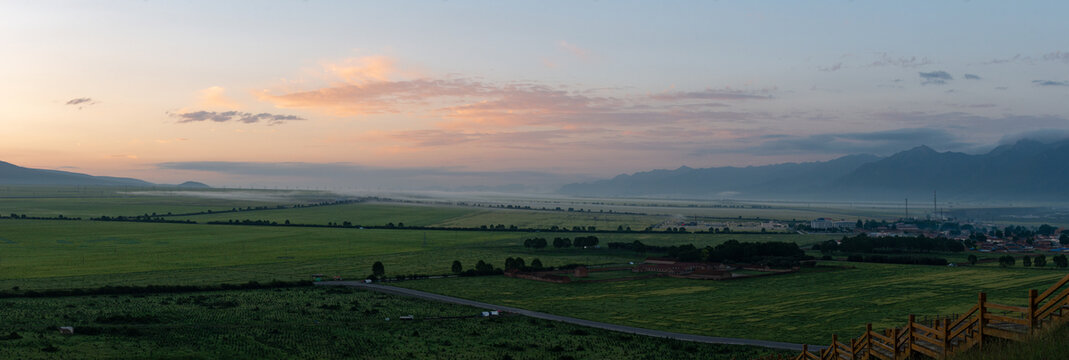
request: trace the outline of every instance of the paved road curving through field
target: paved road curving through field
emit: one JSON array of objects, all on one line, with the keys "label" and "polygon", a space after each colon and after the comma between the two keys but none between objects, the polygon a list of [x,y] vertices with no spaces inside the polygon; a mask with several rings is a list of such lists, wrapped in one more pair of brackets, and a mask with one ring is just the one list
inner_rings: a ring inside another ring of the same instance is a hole
[{"label": "paved road curving through field", "polygon": [[[326,281],[315,283],[319,286],[350,286],[378,292],[400,295],[469,306],[518,314],[531,317],[591,327],[626,333],[696,342],[716,344],[745,345],[787,350],[801,351],[803,345],[799,344],[782,342],[736,338],[714,337],[657,330],[627,326],[581,319],[485,303],[410,289],[378,284],[369,284],[359,281]],[[809,350],[816,350],[826,348],[823,346],[814,346],[810,345]]]}]

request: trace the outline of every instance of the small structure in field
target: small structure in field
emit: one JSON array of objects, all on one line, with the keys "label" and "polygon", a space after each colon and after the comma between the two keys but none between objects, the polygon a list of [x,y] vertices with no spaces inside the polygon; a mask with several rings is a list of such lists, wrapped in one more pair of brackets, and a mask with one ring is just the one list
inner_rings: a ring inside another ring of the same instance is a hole
[{"label": "small structure in field", "polygon": [[664,273],[674,277],[684,277],[698,279],[706,279],[715,280],[731,278],[733,268],[724,264],[716,263],[688,262],[682,262],[664,258],[648,258],[642,263],[632,268],[632,272],[649,272]]},{"label": "small structure in field", "polygon": [[571,278],[567,276],[558,275],[548,272],[522,272],[515,269],[511,269],[504,272],[504,276],[516,278],[539,281],[565,284],[571,282]]},{"label": "small structure in field", "polygon": [[682,262],[671,259],[659,258],[648,258],[642,263],[632,268],[632,272],[657,272],[673,274],[678,274],[689,273],[697,271],[724,270],[724,271],[731,270],[731,267],[723,264],[715,263],[689,262]]},{"label": "small structure in field", "polygon": [[66,326],[62,327],[57,328],[59,329],[60,334],[67,335],[73,335],[74,333],[74,328],[70,326]]},{"label": "small structure in field", "polygon": [[577,266],[574,270],[574,276],[577,277],[588,277],[589,273],[588,269],[584,266]]}]

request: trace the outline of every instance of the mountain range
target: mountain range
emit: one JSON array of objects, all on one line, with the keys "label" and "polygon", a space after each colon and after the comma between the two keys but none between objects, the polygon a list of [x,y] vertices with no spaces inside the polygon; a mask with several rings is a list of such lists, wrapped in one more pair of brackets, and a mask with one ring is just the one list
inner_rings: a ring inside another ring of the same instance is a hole
[{"label": "mountain range", "polygon": [[177,185],[169,185],[157,184],[133,178],[98,176],[55,170],[35,169],[22,167],[6,162],[0,161],[0,185],[52,185],[75,186],[128,186],[137,187],[170,186],[189,188],[209,188],[209,186],[195,181],[190,181]]},{"label": "mountain range", "polygon": [[[1069,201],[1069,139],[1051,142],[1024,139],[1012,144],[1001,145],[984,154],[968,154],[956,152],[938,152],[926,146],[921,146],[885,157],[865,154],[845,156],[828,161],[741,167],[690,168],[685,166],[674,170],[657,170],[619,175],[611,179],[564,185],[557,192],[568,195],[606,197],[650,197],[773,200],[838,200],[861,201],[871,200],[930,199],[936,191],[940,199],[948,200],[1037,201]],[[188,188],[209,188],[205,184],[190,181],[179,185],[163,185],[132,178],[97,176],[63,171],[26,168],[0,161],[0,185],[130,186],[135,187],[170,186]]]},{"label": "mountain range", "polygon": [[654,196],[720,198],[773,199],[883,200],[909,198],[929,198],[937,191],[939,198],[965,200],[1069,200],[1069,140],[1050,142],[1023,139],[1013,144],[1001,145],[984,154],[967,154],[955,152],[938,152],[926,146],[921,146],[886,157],[871,155],[849,155],[828,161],[743,167],[719,167],[698,169],[683,167],[673,170],[658,170],[620,175],[611,179],[564,185],[559,193],[582,196]]}]

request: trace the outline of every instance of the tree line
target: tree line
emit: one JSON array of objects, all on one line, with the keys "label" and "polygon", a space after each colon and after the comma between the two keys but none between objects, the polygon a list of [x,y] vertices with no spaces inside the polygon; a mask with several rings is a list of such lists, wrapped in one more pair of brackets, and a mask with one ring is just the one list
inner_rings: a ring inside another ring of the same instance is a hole
[{"label": "tree line", "polygon": [[104,295],[154,294],[215,291],[244,290],[313,286],[312,281],[295,281],[291,282],[274,280],[268,283],[260,283],[255,281],[239,284],[199,285],[156,285],[134,286],[105,286],[97,288],[79,289],[80,288],[44,290],[37,291],[31,290],[19,291],[18,287],[12,288],[12,292],[0,292],[0,298],[15,298],[24,297],[29,298],[46,297]]},{"label": "tree line", "polygon": [[40,216],[28,216],[25,214],[18,214],[12,213],[8,216],[4,216],[0,215],[0,219],[14,219],[37,220],[82,220],[78,217],[66,217],[63,215],[58,215],[54,217]]},{"label": "tree line", "polygon": [[922,235],[914,237],[870,237],[862,233],[852,237],[844,237],[838,242],[832,239],[813,246],[813,250],[819,250],[823,253],[833,253],[837,252],[852,253],[885,253],[908,252],[960,252],[965,250],[965,246],[959,241],[940,237],[936,238],[927,238]]},{"label": "tree line", "polygon": [[790,267],[798,264],[800,260],[809,259],[795,243],[789,242],[740,242],[736,240],[729,240],[715,246],[707,246],[703,248],[698,248],[692,244],[667,246],[659,246],[647,245],[636,239],[634,242],[628,243],[616,242],[608,243],[609,249],[619,249],[645,253],[653,252],[664,253],[669,257],[678,261],[691,262],[702,261],[711,262],[744,263],[762,264],[777,267]]},{"label": "tree line", "polygon": [[[1047,259],[1045,255],[1039,254],[1034,257],[1026,255],[1022,257],[1022,266],[1027,267],[1047,267]],[[1052,257],[1051,260],[1055,267],[1062,268],[1069,267],[1069,259],[1063,254],[1059,254]],[[1011,255],[1004,255],[999,258],[999,265],[1002,267],[1011,267],[1015,265],[1016,261],[1015,257]]]},{"label": "tree line", "polygon": [[[595,236],[581,236],[574,239],[557,237],[553,239],[552,244],[554,248],[563,248],[574,247],[578,248],[585,247],[593,247],[599,245],[599,238]],[[549,243],[545,238],[537,237],[535,238],[529,238],[524,240],[524,247],[528,248],[541,249],[547,247]]]},{"label": "tree line", "polygon": [[948,264],[948,260],[944,258],[921,256],[892,256],[875,254],[869,255],[853,254],[847,257],[847,261],[854,262],[882,263],[891,264],[922,265],[935,265],[944,266]]}]

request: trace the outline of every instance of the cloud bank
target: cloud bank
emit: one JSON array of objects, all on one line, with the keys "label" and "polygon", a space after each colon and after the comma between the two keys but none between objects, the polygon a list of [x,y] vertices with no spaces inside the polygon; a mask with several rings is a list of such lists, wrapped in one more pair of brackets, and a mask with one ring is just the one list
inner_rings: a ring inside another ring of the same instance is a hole
[{"label": "cloud bank", "polygon": [[953,78],[950,74],[945,71],[934,71],[932,72],[918,72],[919,75],[923,80],[922,84],[927,85],[941,85],[945,84],[949,81],[953,80]]},{"label": "cloud bank", "polygon": [[1042,80],[1034,80],[1031,82],[1035,85],[1040,86],[1069,86],[1069,81]]},{"label": "cloud bank", "polygon": [[265,113],[255,113],[232,111],[219,112],[209,111],[192,111],[194,112],[174,113],[169,113],[170,116],[178,119],[178,123],[188,123],[208,121],[217,122],[239,122],[249,124],[264,122],[270,125],[274,125],[289,121],[302,121],[307,119],[293,115],[284,115]]},{"label": "cloud bank", "polygon": [[76,106],[80,111],[83,107],[97,104],[98,102],[91,98],[84,97],[82,98],[75,98],[67,101],[64,105],[71,106]]}]

